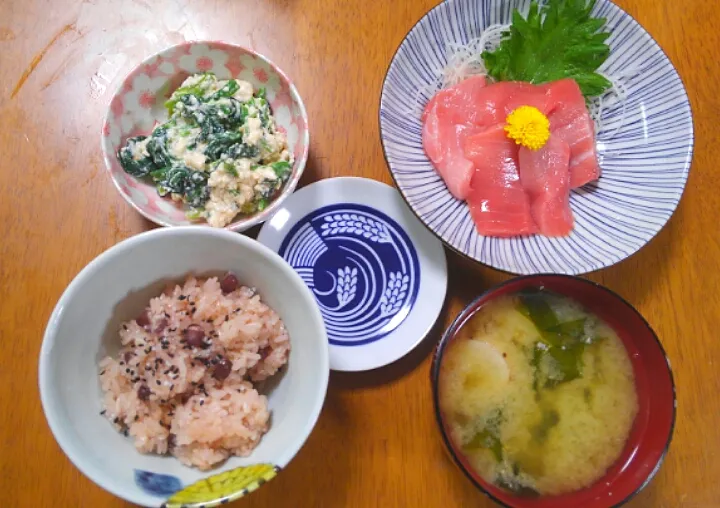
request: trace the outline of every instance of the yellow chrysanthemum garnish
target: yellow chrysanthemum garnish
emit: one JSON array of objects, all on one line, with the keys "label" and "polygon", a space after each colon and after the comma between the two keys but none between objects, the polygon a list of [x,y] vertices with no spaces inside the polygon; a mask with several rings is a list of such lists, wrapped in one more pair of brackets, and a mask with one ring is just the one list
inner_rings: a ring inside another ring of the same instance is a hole
[{"label": "yellow chrysanthemum garnish", "polygon": [[550,123],[547,117],[537,108],[530,106],[520,106],[509,114],[506,120],[506,124],[504,128],[509,138],[513,139],[518,144],[524,146],[532,150],[538,150],[546,144],[550,136]]}]

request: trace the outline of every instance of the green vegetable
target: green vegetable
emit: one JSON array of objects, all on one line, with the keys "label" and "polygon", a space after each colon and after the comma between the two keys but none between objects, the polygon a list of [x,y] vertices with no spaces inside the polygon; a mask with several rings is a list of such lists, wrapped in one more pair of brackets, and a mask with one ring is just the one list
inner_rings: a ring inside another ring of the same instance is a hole
[{"label": "green vegetable", "polygon": [[216,79],[213,73],[204,73],[199,81],[193,85],[179,88],[174,91],[169,100],[165,101],[165,106],[170,116],[174,114],[176,104],[188,96],[194,96],[197,100],[201,100],[203,97],[205,92],[212,81]]},{"label": "green vegetable", "polygon": [[136,137],[129,138],[124,146],[119,150],[117,155],[120,163],[124,170],[129,174],[135,177],[141,178],[147,176],[155,167],[152,157],[148,156],[135,159],[133,153],[136,149],[136,145],[146,139],[145,135]]},{"label": "green vegetable", "polygon": [[[263,159],[271,150],[264,138],[259,141],[263,148],[242,142],[247,130],[246,124],[251,106],[266,128],[272,128],[271,110],[266,98],[266,91],[262,88],[247,102],[240,101],[232,96],[240,89],[239,81],[230,79],[217,91],[217,77],[211,73],[203,73],[193,85],[179,87],[165,104],[170,114],[169,120],[155,129],[149,137],[130,138],[117,154],[118,159],[126,172],[132,176],[152,180],[161,196],[170,194],[180,196],[188,206],[186,216],[190,219],[203,218],[206,214],[204,207],[210,195],[208,184],[209,173],[188,167],[181,157],[175,155],[173,144],[178,138],[183,138],[184,151],[202,150],[206,163],[211,164],[211,170],[221,169],[233,176],[239,176],[235,165],[223,162],[223,157],[234,159],[246,158],[250,160],[252,169],[262,166]],[[279,163],[273,169],[278,178],[266,179],[260,183],[253,199],[247,201],[242,207],[244,213],[251,213],[266,208],[274,195],[291,172],[289,163]],[[138,143],[145,143],[145,147],[141,150]]]},{"label": "green vegetable", "polygon": [[603,30],[607,19],[591,17],[591,12],[597,0],[549,0],[541,7],[533,0],[526,19],[515,9],[509,32],[505,35],[499,47],[493,51],[485,51],[482,56],[490,76],[499,81],[523,81],[538,84],[550,82],[565,78],[572,78],[577,82],[586,98],[602,95],[612,84],[596,71],[609,56],[610,48],[605,42],[610,34]]},{"label": "green vegetable", "polygon": [[500,424],[503,417],[501,411],[496,411],[488,420],[483,430],[475,434],[471,440],[463,446],[466,450],[472,450],[482,448],[490,450],[497,462],[502,462],[503,458],[503,450],[500,438]]},{"label": "green vegetable", "polygon": [[582,338],[585,332],[585,325],[587,320],[585,318],[566,322],[548,328],[548,331],[558,335],[559,336],[569,336],[575,339],[579,339]]},{"label": "green vegetable", "polygon": [[244,144],[245,143],[238,143],[229,148],[227,153],[230,157],[235,159],[242,158],[247,158],[251,159],[255,158],[259,156],[259,150],[257,146]]},{"label": "green vegetable", "polygon": [[550,430],[558,424],[560,420],[559,413],[554,409],[544,410],[542,414],[542,419],[540,423],[531,429],[532,436],[537,442],[542,443],[547,439]]},{"label": "green vegetable", "polygon": [[521,306],[519,310],[534,323],[539,330],[548,330],[558,325],[558,321],[556,315],[547,301],[546,292],[527,290],[520,295]]},{"label": "green vegetable", "polygon": [[185,213],[187,219],[190,220],[198,220],[204,218],[204,209],[198,208],[194,208],[196,209],[191,209]]},{"label": "green vegetable", "polygon": [[213,94],[210,98],[211,100],[215,100],[223,98],[227,98],[233,96],[234,94],[239,88],[237,81],[231,79],[219,90]]},{"label": "green vegetable", "polygon": [[561,383],[573,380],[582,376],[583,362],[583,355],[586,345],[595,343],[596,337],[586,335],[585,328],[586,318],[560,323],[557,316],[548,302],[548,296],[552,293],[540,291],[527,291],[519,296],[520,304],[518,310],[531,320],[540,333],[541,338],[532,351],[530,362],[534,368],[535,376],[533,386],[538,395],[540,387],[551,388]]},{"label": "green vegetable", "polygon": [[289,175],[292,169],[292,167],[288,162],[284,161],[281,161],[270,164],[275,173],[281,180],[285,180]]},{"label": "green vegetable", "polygon": [[169,193],[178,194],[183,196],[185,202],[192,208],[202,208],[209,198],[209,189],[207,185],[207,181],[208,177],[206,173],[200,171],[196,171],[179,162],[175,162],[170,166],[161,169],[153,173],[153,178],[157,185],[158,191],[160,195],[165,195]]},{"label": "green vegetable", "polygon": [[235,177],[239,177],[236,169],[234,165],[226,162],[223,165],[223,169],[229,174]]},{"label": "green vegetable", "polygon": [[161,168],[170,165],[172,161],[172,159],[168,151],[168,136],[167,127],[163,126],[159,126],[152,132],[151,137],[147,145],[147,150],[152,158],[154,163],[157,168]]},{"label": "green vegetable", "polygon": [[208,161],[211,162],[220,159],[222,154],[227,152],[232,145],[234,145],[242,140],[242,136],[239,132],[229,131],[224,131],[214,135],[206,147],[204,152]]}]

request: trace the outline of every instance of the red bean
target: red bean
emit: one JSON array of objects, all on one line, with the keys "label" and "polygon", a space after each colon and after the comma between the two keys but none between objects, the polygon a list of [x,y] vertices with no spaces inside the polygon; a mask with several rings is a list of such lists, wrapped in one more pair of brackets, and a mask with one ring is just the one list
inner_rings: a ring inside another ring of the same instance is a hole
[{"label": "red bean", "polygon": [[220,286],[223,293],[227,294],[232,292],[236,290],[239,284],[237,277],[232,273],[228,272],[220,282]]},{"label": "red bean", "polygon": [[230,374],[232,369],[232,363],[228,359],[224,358],[216,364],[213,373],[213,377],[218,380],[221,381],[225,380]]},{"label": "red bean", "polygon": [[270,346],[268,346],[261,348],[258,352],[258,353],[263,360],[271,353],[272,349]]},{"label": "red bean", "polygon": [[155,328],[153,333],[159,334],[163,332],[168,325],[168,321],[166,318],[162,318],[161,320]]},{"label": "red bean", "polygon": [[202,328],[198,325],[190,325],[184,332],[186,342],[189,346],[203,348],[208,346],[204,343],[205,334]]},{"label": "red bean", "polygon": [[144,384],[142,384],[138,389],[137,394],[139,399],[144,401],[148,400],[151,393],[151,392],[148,386]]},{"label": "red bean", "polygon": [[136,319],[137,324],[143,328],[147,328],[150,324],[150,319],[149,314],[147,309],[145,309]]}]

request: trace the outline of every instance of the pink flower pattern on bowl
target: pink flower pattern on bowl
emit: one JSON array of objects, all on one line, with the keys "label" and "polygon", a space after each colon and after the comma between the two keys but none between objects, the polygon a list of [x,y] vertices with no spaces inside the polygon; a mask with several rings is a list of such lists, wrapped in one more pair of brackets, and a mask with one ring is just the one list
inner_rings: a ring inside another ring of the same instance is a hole
[{"label": "pink flower pattern on bowl", "polygon": [[164,103],[170,95],[190,74],[212,70],[220,79],[240,79],[250,82],[255,89],[264,87],[279,129],[287,134],[288,144],[295,157],[293,172],[278,196],[264,211],[248,216],[240,216],[225,228],[236,231],[242,231],[262,222],[272,215],[287,195],[293,192],[302,174],[308,157],[309,135],[306,110],[297,90],[285,74],[265,57],[249,49],[227,43],[226,42],[189,42],[168,48],[146,59],[127,76],[111,100],[102,128],[102,147],[106,168],[115,186],[128,203],[149,220],[164,226],[176,226],[193,224],[208,225],[204,222],[194,222],[186,219],[183,206],[158,195],[154,186],[126,174],[117,160],[117,152],[129,137],[149,134],[154,126],[168,118]]}]

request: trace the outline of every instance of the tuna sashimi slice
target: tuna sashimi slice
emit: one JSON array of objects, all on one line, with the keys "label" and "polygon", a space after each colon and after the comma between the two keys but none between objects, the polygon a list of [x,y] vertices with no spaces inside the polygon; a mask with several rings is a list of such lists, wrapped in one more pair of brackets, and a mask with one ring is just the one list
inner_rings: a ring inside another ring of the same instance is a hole
[{"label": "tuna sashimi slice", "polygon": [[507,137],[502,124],[481,132],[468,136],[464,144],[465,155],[476,167],[471,183],[470,191],[467,199],[473,220],[479,233],[485,236],[511,237],[536,233],[538,229],[531,216],[529,198],[520,182],[518,170],[518,147]]},{"label": "tuna sashimi slice", "polygon": [[553,134],[567,142],[570,147],[570,187],[575,189],[599,178],[601,170],[598,161],[595,142],[594,123],[589,113],[583,96],[577,83],[571,79],[562,79],[546,86],[547,94],[552,104],[552,108],[548,116],[551,125],[550,129]]},{"label": "tuna sashimi slice", "polygon": [[487,86],[476,94],[475,112],[471,120],[474,124],[487,127],[505,123],[507,118],[510,113],[521,106],[531,106],[536,108],[544,114],[548,114],[553,105],[552,99],[547,93],[544,87],[522,82],[499,82]]},{"label": "tuna sashimi slice", "polygon": [[477,130],[477,128],[461,124],[455,124],[447,119],[447,109],[436,100],[426,112],[422,135],[424,149],[452,195],[459,200],[466,200],[469,191],[471,179],[475,169],[473,163],[465,157],[462,148],[462,143],[466,136]]},{"label": "tuna sashimi slice", "polygon": [[456,124],[470,124],[486,128],[505,122],[508,115],[515,109],[523,105],[534,106],[547,115],[554,104],[545,87],[519,82],[500,82],[487,85],[485,79],[479,75],[466,79],[457,85],[440,91],[428,102],[423,117],[424,122],[429,111],[436,104],[441,106],[444,117],[449,121]]},{"label": "tuna sashimi slice", "polygon": [[438,91],[428,102],[422,116],[423,123],[430,111],[437,102],[454,114],[449,119],[455,123],[471,123],[469,119],[475,115],[475,109],[474,105],[477,101],[477,96],[480,90],[486,86],[486,80],[484,76],[473,76],[466,79],[454,86]]},{"label": "tuna sashimi slice", "polygon": [[530,197],[530,206],[531,214],[542,235],[553,237],[569,235],[573,228],[573,218],[569,203],[570,183],[569,167],[570,155],[570,146],[558,136],[552,135],[545,146],[536,151],[523,147],[519,148],[519,171],[521,184]]}]

